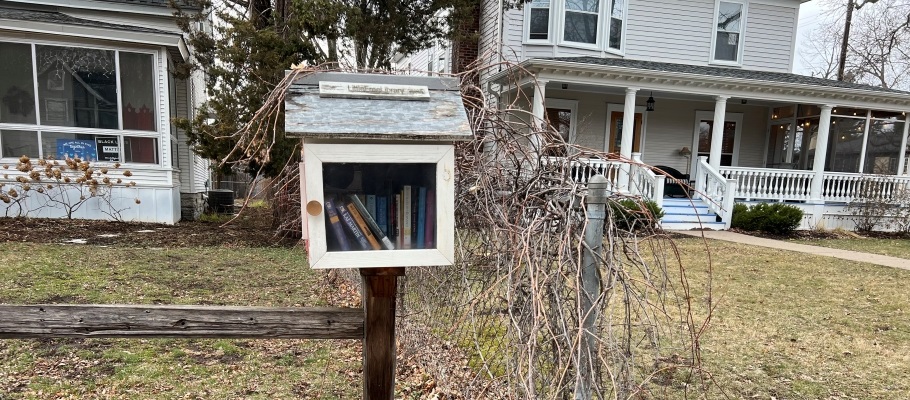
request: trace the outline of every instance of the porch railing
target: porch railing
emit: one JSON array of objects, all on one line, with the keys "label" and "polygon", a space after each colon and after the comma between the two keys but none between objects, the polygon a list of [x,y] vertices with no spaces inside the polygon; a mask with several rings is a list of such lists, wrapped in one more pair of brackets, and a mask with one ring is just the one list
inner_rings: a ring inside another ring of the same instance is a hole
[{"label": "porch railing", "polygon": [[568,167],[569,179],[577,183],[587,184],[590,178],[595,175],[600,174],[604,175],[610,183],[610,186],[615,188],[618,182],[618,178],[621,167],[625,163],[618,161],[607,160],[592,158],[578,158],[569,160],[562,157],[544,157],[543,162],[549,165],[558,165]]},{"label": "porch railing", "polygon": [[737,183],[734,197],[747,200],[775,200],[780,201],[791,200],[806,201],[811,198],[811,185],[814,175],[813,171],[758,168],[750,168],[721,166],[719,172],[726,179],[734,179]]},{"label": "porch railing", "polygon": [[[641,162],[640,153],[633,153],[633,163],[621,161],[586,158],[568,159],[561,157],[547,157],[542,160],[546,165],[557,165],[568,168],[569,179],[577,183],[586,185],[591,177],[598,174],[604,175],[608,180],[609,184],[608,188],[612,191],[624,191],[632,195],[637,195],[653,201],[659,206],[663,207],[664,183],[664,176],[655,174],[649,167]],[[620,176],[624,173],[629,173],[628,188],[620,188]]]},{"label": "porch railing", "polygon": [[663,207],[665,176],[656,174],[649,167],[642,163],[640,153],[632,153],[632,160],[636,163],[630,165],[630,169],[629,190],[631,194],[638,195],[655,202],[658,207]]},{"label": "porch railing", "polygon": [[721,221],[725,224],[725,229],[729,229],[732,218],[732,213],[737,186],[737,181],[734,179],[726,179],[720,172],[715,170],[709,165],[705,156],[700,156],[696,165],[695,171],[696,177],[696,196],[703,199],[711,211],[721,217]]},{"label": "porch railing", "polygon": [[[813,171],[759,168],[731,167],[721,167],[719,173],[727,179],[734,179],[737,183],[734,198],[748,200],[803,201],[812,200],[811,186],[815,176]],[[902,189],[910,186],[910,177],[904,176],[873,175],[853,173],[824,172],[820,201],[827,202],[851,202],[860,197],[874,196],[883,200],[889,200]]]},{"label": "porch railing", "polygon": [[874,197],[880,200],[889,201],[893,199],[896,194],[910,186],[910,177],[904,176],[878,175],[872,175],[852,173],[825,173],[822,191],[822,199],[828,202],[851,202],[858,198],[865,198]]}]

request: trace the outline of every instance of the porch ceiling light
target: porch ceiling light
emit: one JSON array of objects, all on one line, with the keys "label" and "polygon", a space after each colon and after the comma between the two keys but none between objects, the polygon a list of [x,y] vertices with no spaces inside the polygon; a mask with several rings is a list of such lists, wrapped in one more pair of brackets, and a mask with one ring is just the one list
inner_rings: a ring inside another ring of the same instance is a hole
[{"label": "porch ceiling light", "polygon": [[655,105],[655,101],[653,97],[653,92],[651,92],[651,97],[650,95],[646,103],[646,111],[653,111],[655,110],[654,105]]}]

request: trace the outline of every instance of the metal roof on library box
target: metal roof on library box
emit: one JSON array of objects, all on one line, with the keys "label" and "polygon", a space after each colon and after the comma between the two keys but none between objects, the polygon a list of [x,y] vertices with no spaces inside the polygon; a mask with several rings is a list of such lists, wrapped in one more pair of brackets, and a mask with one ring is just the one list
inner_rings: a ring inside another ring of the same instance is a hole
[{"label": "metal roof on library box", "polygon": [[[472,132],[462,100],[458,80],[453,78],[323,72],[310,74],[300,78],[289,88],[285,102],[285,131],[288,136],[307,138],[450,141],[472,139]],[[324,90],[320,92],[320,82],[338,87],[374,87],[409,88],[419,94],[398,96],[388,95],[343,94],[331,96]]]}]

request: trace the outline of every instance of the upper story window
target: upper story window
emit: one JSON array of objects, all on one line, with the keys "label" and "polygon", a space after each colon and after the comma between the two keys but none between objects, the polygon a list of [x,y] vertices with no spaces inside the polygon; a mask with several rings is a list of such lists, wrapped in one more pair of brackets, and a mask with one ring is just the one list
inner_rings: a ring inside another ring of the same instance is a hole
[{"label": "upper story window", "polygon": [[526,40],[565,44],[573,44],[616,52],[621,51],[625,26],[627,0],[532,0],[527,7],[526,18]]},{"label": "upper story window", "polygon": [[609,25],[609,40],[608,47],[617,50],[621,50],[622,36],[624,27],[625,11],[625,4],[626,0],[611,0],[610,18]]},{"label": "upper story window", "polygon": [[533,0],[530,5],[529,18],[529,29],[528,40],[549,40],[550,12],[550,0]]},{"label": "upper story window", "polygon": [[78,157],[91,161],[159,163],[157,129],[158,112],[154,54],[109,49],[24,43],[0,42],[0,54],[6,62],[0,64],[0,158],[17,158],[21,156],[52,158]]},{"label": "upper story window", "polygon": [[591,44],[597,44],[597,38],[599,10],[598,11],[599,0],[566,0],[565,5],[564,28],[564,34],[563,38],[565,41]]},{"label": "upper story window", "polygon": [[716,29],[713,59],[715,61],[739,63],[740,61],[743,37],[744,4],[736,2],[732,2],[720,1],[718,4],[716,18]]}]

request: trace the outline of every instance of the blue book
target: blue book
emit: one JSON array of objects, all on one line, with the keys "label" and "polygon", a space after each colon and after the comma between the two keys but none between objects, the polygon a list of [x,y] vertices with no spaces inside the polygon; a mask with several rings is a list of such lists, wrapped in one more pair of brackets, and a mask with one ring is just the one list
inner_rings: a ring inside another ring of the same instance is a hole
[{"label": "blue book", "polygon": [[341,251],[350,251],[350,246],[340,219],[335,207],[334,200],[326,197],[325,204],[326,213],[328,217],[328,221],[340,247],[341,247]]},{"label": "blue book", "polygon": [[391,233],[388,228],[388,210],[388,197],[384,196],[377,196],[376,201],[377,219],[377,223],[381,231],[387,235],[390,235]]},{"label": "blue book", "polygon": [[418,193],[417,212],[416,248],[421,249],[425,248],[425,232],[427,197],[427,187],[419,187]]}]

